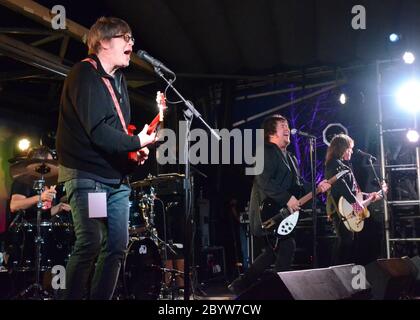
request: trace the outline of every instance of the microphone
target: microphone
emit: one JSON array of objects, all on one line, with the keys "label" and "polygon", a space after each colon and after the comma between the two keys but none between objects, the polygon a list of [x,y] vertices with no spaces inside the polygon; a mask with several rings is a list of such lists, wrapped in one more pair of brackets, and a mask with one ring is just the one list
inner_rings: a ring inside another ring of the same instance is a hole
[{"label": "microphone", "polygon": [[356,153],[361,156],[367,157],[373,161],[371,162],[375,162],[377,160],[375,156],[374,158],[374,156],[359,149],[358,150],[357,148]]},{"label": "microphone", "polygon": [[139,50],[137,53],[138,56],[142,59],[154,66],[155,68],[159,68],[168,73],[175,75],[175,73],[168,68],[160,61],[156,59],[149,55],[146,51],[142,50]]},{"label": "microphone", "polygon": [[301,131],[297,129],[293,128],[294,129],[290,129],[292,130],[290,131],[292,135],[296,135],[296,134],[306,137],[316,139],[316,136],[310,134],[306,132]]}]

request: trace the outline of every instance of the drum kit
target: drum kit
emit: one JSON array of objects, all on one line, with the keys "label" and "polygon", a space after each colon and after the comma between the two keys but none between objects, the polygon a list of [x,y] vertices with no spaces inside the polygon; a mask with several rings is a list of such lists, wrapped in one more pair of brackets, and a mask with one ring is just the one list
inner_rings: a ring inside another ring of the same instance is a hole
[{"label": "drum kit", "polygon": [[[38,198],[36,210],[36,221],[29,219],[24,212],[17,213],[9,227],[8,234],[7,248],[8,260],[6,266],[10,273],[18,277],[34,279],[34,282],[24,289],[19,288],[18,293],[11,299],[54,299],[58,293],[51,288],[51,284],[44,280],[51,278],[51,268],[57,265],[65,266],[71,254],[75,239],[74,229],[70,212],[64,212],[51,217],[45,217],[44,204],[41,199],[41,194],[46,186],[56,184],[58,175],[58,163],[54,160],[31,159],[21,161],[11,165],[10,170],[12,177],[17,180],[31,185]],[[155,223],[156,212],[155,205],[158,200],[152,184],[154,178],[150,176],[146,179],[132,184],[132,195],[130,199],[129,238],[129,244],[123,261],[114,299],[154,300],[169,297],[175,300],[181,289],[176,285],[175,277],[183,277],[183,270],[164,268],[164,262],[169,251],[175,255],[180,248],[166,242],[160,238]],[[170,281],[165,281],[165,274],[170,274]],[[65,202],[67,196],[61,196],[60,201]],[[162,200],[163,214],[166,214]]]},{"label": "drum kit", "polygon": [[[174,280],[185,275],[183,271],[171,268],[165,268],[164,265],[169,253],[177,255],[180,248],[162,239],[158,234],[164,230],[158,231],[156,220],[157,215],[165,216],[165,206],[163,202],[159,200],[155,191],[154,184],[155,178],[149,175],[146,179],[132,183],[132,194],[130,200],[129,237],[129,243],[127,252],[121,268],[120,279],[115,295],[115,299],[148,300],[164,299],[168,297],[175,299],[180,295],[180,288]],[[161,202],[160,210],[158,213],[155,207],[157,202]],[[165,275],[170,274],[169,280]]]},{"label": "drum kit", "polygon": [[41,195],[47,185],[55,184],[58,176],[58,165],[55,160],[47,159],[25,159],[12,164],[10,168],[11,176],[16,182],[29,187],[37,197],[36,210],[36,219],[28,213],[32,210],[17,212],[8,229],[6,252],[8,257],[6,266],[18,283],[21,278],[35,279],[33,283],[21,291],[12,298],[19,299],[49,299],[51,295],[41,283],[41,277],[45,278],[54,265],[65,265],[69,257],[74,240],[73,224],[69,213],[56,215],[51,218],[48,210],[52,205],[42,200]]}]

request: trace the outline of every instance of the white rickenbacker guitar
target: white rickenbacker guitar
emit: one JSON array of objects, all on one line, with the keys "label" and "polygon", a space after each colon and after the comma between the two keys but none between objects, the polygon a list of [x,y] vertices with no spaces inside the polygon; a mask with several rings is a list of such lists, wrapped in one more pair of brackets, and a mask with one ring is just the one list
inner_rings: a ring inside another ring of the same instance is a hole
[{"label": "white rickenbacker guitar", "polygon": [[[280,207],[274,200],[270,198],[266,198],[262,203],[260,207],[260,212],[262,224],[262,228],[269,230],[273,229],[275,236],[281,238],[287,236],[294,230],[298,223],[299,219],[299,211],[292,212],[286,207]],[[349,170],[343,170],[333,177],[328,180],[328,184],[333,185],[336,181],[349,172]],[[299,200],[300,205],[302,206],[312,199],[312,193],[310,192],[300,199]],[[319,187],[316,190],[316,195],[318,195],[321,191]],[[275,221],[280,221],[279,223]]]},{"label": "white rickenbacker guitar", "polygon": [[[359,191],[356,195],[357,200],[363,205],[364,209],[357,213],[354,210],[353,206],[343,197],[340,198],[338,204],[338,214],[340,214],[343,222],[346,228],[350,231],[355,232],[359,232],[363,230],[364,224],[364,220],[370,217],[370,213],[367,207],[373,202],[373,198],[369,198],[363,201],[363,193]],[[387,187],[385,184],[382,189],[376,193],[378,196],[383,197],[383,194],[387,192]]]}]

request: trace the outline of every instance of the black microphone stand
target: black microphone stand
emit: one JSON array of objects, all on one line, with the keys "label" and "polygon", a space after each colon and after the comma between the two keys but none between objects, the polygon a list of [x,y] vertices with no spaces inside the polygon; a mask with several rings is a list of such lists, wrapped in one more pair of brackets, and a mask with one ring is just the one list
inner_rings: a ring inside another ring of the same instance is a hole
[{"label": "black microphone stand", "polygon": [[[381,191],[382,189],[382,182],[379,178],[373,165],[373,158],[371,155],[369,158],[368,156],[368,161],[374,175],[374,179],[377,183]],[[386,193],[384,192],[382,192],[382,196],[385,201],[386,201]]]},{"label": "black microphone stand", "polygon": [[184,153],[185,169],[184,185],[185,195],[185,233],[184,256],[184,300],[190,300],[190,258],[193,247],[190,245],[193,243],[193,239],[191,239],[193,222],[193,206],[192,183],[192,179],[190,171],[190,165],[189,154],[190,146],[189,139],[192,119],[197,118],[206,126],[213,136],[220,141],[221,137],[206,123],[191,101],[186,100],[173,85],[173,80],[167,80],[160,67],[154,66],[155,71],[181,99],[187,108],[183,110],[185,119],[187,123],[185,137]]},{"label": "black microphone stand", "polygon": [[312,209],[313,231],[313,266],[315,269],[318,265],[318,256],[317,252],[318,248],[317,229],[317,223],[316,198],[316,137],[308,137],[310,144],[310,157],[311,179],[312,205]]}]

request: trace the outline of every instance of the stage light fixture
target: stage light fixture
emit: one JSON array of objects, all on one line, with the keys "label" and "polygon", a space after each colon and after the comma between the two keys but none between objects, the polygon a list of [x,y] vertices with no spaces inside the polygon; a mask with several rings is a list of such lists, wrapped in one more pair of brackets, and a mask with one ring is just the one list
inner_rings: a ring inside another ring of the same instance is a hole
[{"label": "stage light fixture", "polygon": [[419,135],[418,131],[411,129],[407,131],[407,135],[406,136],[409,142],[413,143],[417,143],[419,140]]},{"label": "stage light fixture", "polygon": [[329,146],[332,139],[338,134],[343,133],[348,135],[348,131],[347,128],[340,123],[330,123],[332,124],[328,124],[324,129],[322,133],[323,137],[323,142],[328,146]]},{"label": "stage light fixture", "polygon": [[31,144],[31,143],[27,138],[23,138],[19,140],[17,146],[19,150],[23,152],[28,150]]},{"label": "stage light fixture", "polygon": [[415,57],[413,53],[408,51],[406,51],[403,56],[403,59],[406,64],[410,64],[414,63],[415,59]]},{"label": "stage light fixture", "polygon": [[394,33],[393,33],[389,35],[389,40],[392,42],[396,42],[400,40],[400,36],[398,34]]},{"label": "stage light fixture", "polygon": [[345,93],[341,93],[339,97],[339,101],[342,105],[346,104],[347,100],[347,95]]},{"label": "stage light fixture", "polygon": [[397,104],[402,108],[410,112],[416,112],[420,111],[420,82],[415,79],[409,81],[404,84],[397,90],[396,97]]}]

